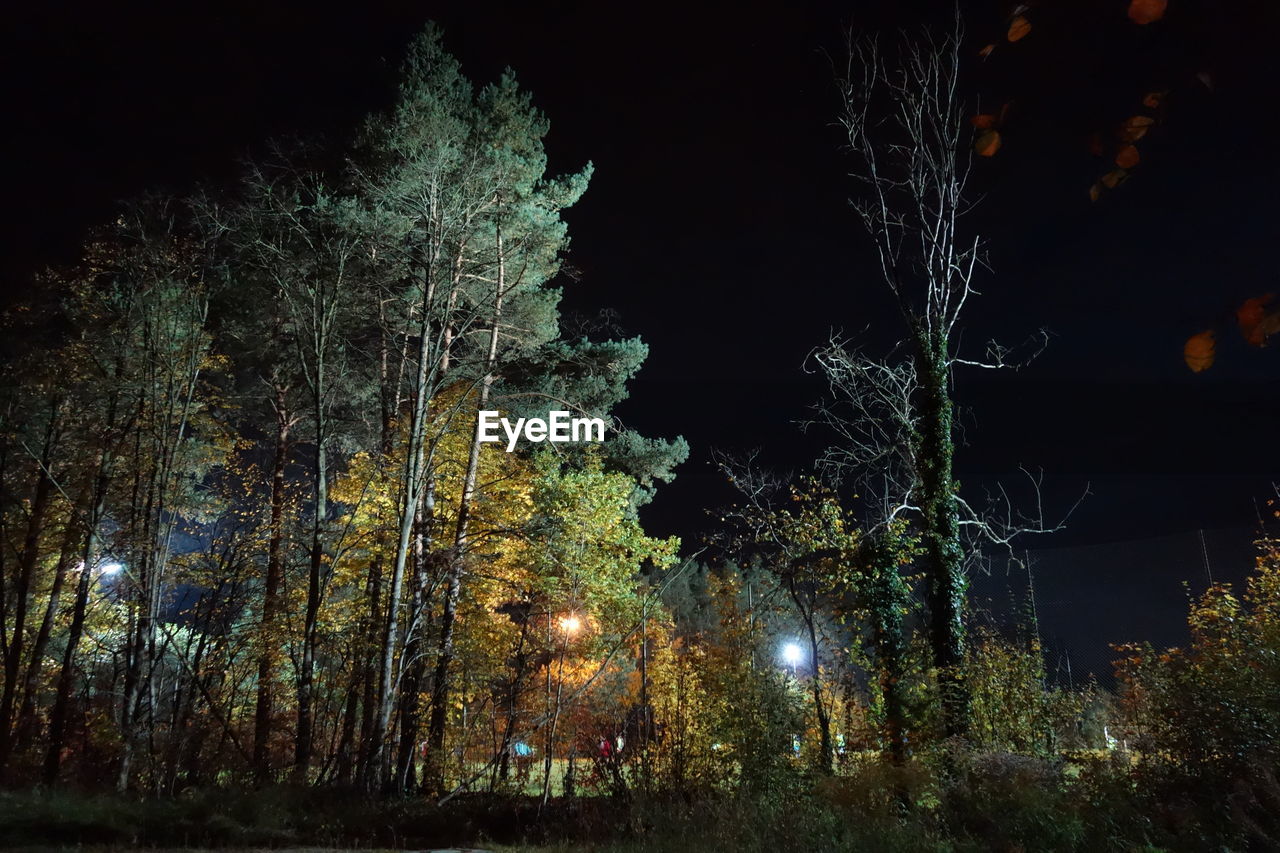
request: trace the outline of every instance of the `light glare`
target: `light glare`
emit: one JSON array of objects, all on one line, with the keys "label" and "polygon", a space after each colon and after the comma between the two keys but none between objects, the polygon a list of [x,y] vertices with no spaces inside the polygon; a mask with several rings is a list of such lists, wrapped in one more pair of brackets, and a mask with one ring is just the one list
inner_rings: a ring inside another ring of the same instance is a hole
[{"label": "light glare", "polygon": [[790,642],[784,645],[782,649],[782,655],[783,659],[787,665],[794,667],[800,664],[803,659],[803,651],[798,643]]}]

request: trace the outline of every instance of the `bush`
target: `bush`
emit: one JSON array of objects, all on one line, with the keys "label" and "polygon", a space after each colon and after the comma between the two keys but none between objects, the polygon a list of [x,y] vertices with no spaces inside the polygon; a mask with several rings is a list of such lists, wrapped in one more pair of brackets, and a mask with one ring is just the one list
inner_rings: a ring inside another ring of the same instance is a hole
[{"label": "bush", "polygon": [[965,676],[971,695],[971,725],[969,738],[972,746],[984,752],[1008,752],[1046,757],[1056,755],[1065,743],[1079,743],[1085,709],[1093,699],[1091,690],[1073,691],[1047,685],[1041,648],[1037,640],[1021,644],[1012,642],[985,628],[975,633],[965,663]]},{"label": "bush", "polygon": [[1186,834],[1193,832],[1207,843],[1251,844],[1280,849],[1280,675],[1280,543],[1269,539],[1262,543],[1257,569],[1240,598],[1226,585],[1215,585],[1191,605],[1188,621],[1191,632],[1190,646],[1159,652],[1149,645],[1120,647],[1123,658],[1118,662],[1124,708],[1137,755],[1138,783],[1159,802],[1158,815],[1165,825]]}]

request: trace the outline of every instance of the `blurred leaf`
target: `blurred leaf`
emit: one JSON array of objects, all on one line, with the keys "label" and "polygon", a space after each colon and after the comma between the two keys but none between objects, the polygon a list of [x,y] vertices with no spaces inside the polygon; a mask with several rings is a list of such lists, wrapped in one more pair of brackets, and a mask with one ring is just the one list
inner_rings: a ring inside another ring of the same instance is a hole
[{"label": "blurred leaf", "polygon": [[1115,160],[1116,165],[1124,169],[1130,169],[1136,166],[1140,161],[1140,155],[1138,149],[1133,144],[1128,144],[1119,149],[1116,155]]},{"label": "blurred leaf", "polygon": [[984,132],[976,139],[974,147],[979,156],[990,157],[994,155],[1000,148],[1002,143],[1000,133],[992,129]]},{"label": "blurred leaf", "polygon": [[1129,174],[1124,168],[1118,168],[1109,172],[1100,179],[1103,186],[1109,189],[1113,189],[1123,183],[1128,178]]},{"label": "blurred leaf", "polygon": [[1031,30],[1031,25],[1024,15],[1018,15],[1011,21],[1007,36],[1009,42],[1016,42],[1025,37]]},{"label": "blurred leaf", "polygon": [[1127,143],[1135,142],[1142,138],[1153,124],[1155,120],[1151,116],[1136,115],[1127,119],[1121,124],[1118,134],[1121,141]]},{"label": "blurred leaf", "polygon": [[1215,334],[1211,329],[1192,336],[1187,340],[1184,346],[1184,358],[1188,367],[1194,372],[1199,373],[1211,367],[1214,362],[1216,347]]},{"label": "blurred leaf", "polygon": [[1265,346],[1268,337],[1280,328],[1280,310],[1268,307],[1274,302],[1274,294],[1270,293],[1248,299],[1237,309],[1237,319],[1242,334],[1248,343],[1257,347]]},{"label": "blurred leaf", "polygon": [[1164,17],[1167,7],[1167,0],[1131,0],[1128,15],[1131,20],[1140,25],[1145,25],[1158,21]]}]

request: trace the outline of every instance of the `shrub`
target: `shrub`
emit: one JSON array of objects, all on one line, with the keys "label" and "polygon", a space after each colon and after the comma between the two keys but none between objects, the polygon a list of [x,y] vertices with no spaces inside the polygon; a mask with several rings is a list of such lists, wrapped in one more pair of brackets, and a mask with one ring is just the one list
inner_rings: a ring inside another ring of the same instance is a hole
[{"label": "shrub", "polygon": [[982,752],[1009,752],[1047,757],[1056,755],[1066,739],[1078,742],[1085,709],[1092,697],[1090,691],[1073,691],[1046,685],[1042,651],[1037,639],[1024,644],[1012,642],[987,629],[976,631],[965,662],[965,674],[971,697],[970,745]]},{"label": "shrub", "polygon": [[1161,805],[1160,819],[1186,833],[1193,829],[1207,842],[1218,840],[1280,848],[1280,784],[1276,783],[1280,759],[1280,543],[1266,539],[1262,545],[1256,572],[1239,598],[1228,585],[1215,585],[1191,605],[1188,621],[1192,633],[1189,646],[1160,652],[1148,645],[1119,647],[1123,657],[1118,663],[1125,711],[1137,748],[1139,784],[1150,790]]}]

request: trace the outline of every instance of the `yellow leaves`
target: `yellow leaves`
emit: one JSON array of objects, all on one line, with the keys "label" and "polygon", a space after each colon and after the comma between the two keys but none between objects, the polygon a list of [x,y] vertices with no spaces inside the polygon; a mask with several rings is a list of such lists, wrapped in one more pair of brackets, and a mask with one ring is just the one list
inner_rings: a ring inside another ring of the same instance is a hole
[{"label": "yellow leaves", "polygon": [[1202,372],[1212,366],[1214,362],[1216,349],[1216,336],[1212,330],[1207,330],[1189,337],[1184,346],[1184,359],[1187,365],[1192,371],[1197,373]]},{"label": "yellow leaves", "polygon": [[985,131],[979,135],[974,144],[974,149],[979,156],[986,157],[990,157],[999,151],[1002,143],[1000,132],[993,129]]},{"label": "yellow leaves", "polygon": [[1220,642],[1224,639],[1223,632],[1244,615],[1241,601],[1232,593],[1227,585],[1219,584],[1209,588],[1200,600],[1193,605],[1188,621],[1196,637],[1197,645],[1211,642]]},{"label": "yellow leaves", "polygon": [[760,542],[783,543],[786,559],[795,561],[792,568],[810,573],[810,577],[823,583],[834,583],[852,565],[847,558],[858,546],[862,536],[856,520],[842,504],[840,496],[813,478],[807,478],[790,487],[790,504],[784,508],[753,511],[750,520]]},{"label": "yellow leaves", "polygon": [[1146,25],[1161,20],[1165,15],[1168,5],[1167,0],[1131,0],[1128,11],[1128,16],[1135,24]]},{"label": "yellow leaves", "polygon": [[531,566],[542,565],[547,575],[573,574],[585,587],[609,585],[622,588],[643,562],[649,560],[660,566],[672,564],[679,539],[658,540],[647,536],[630,512],[629,498],[635,483],[625,474],[603,470],[600,454],[593,449],[586,452],[575,468],[565,464],[553,453],[539,454],[535,462],[538,473],[533,501],[547,524],[541,525],[540,542],[529,542]]}]

